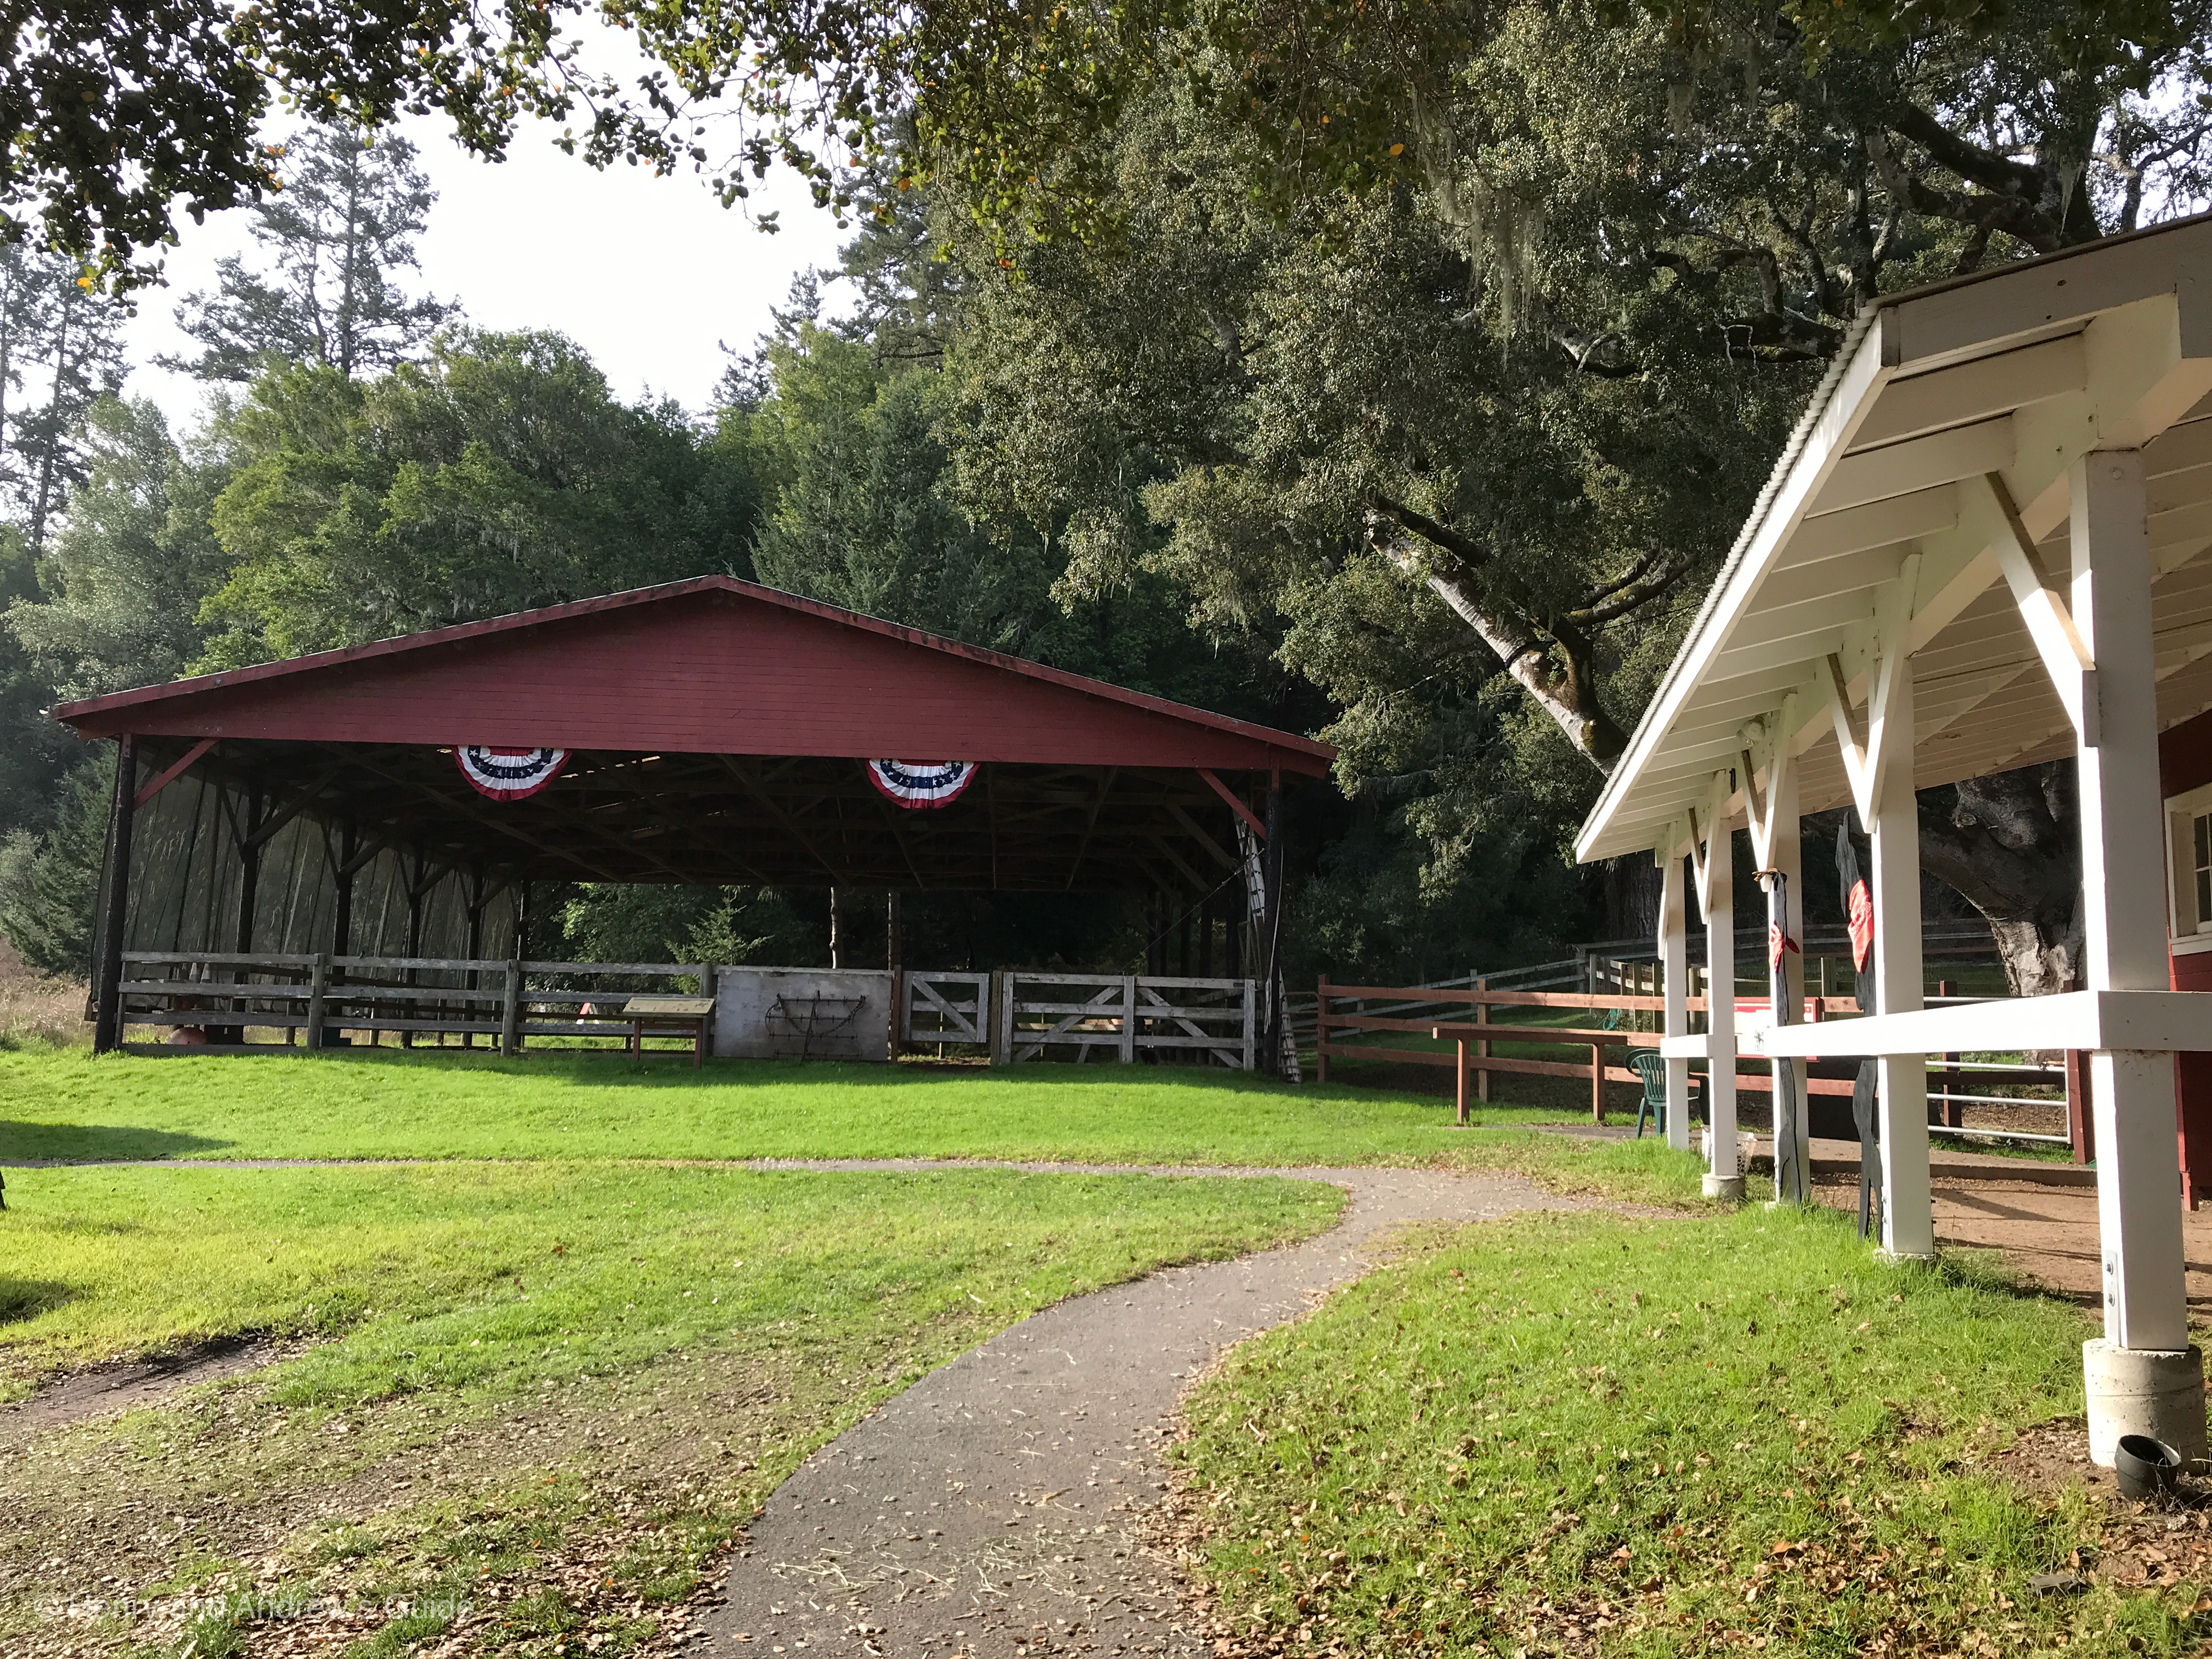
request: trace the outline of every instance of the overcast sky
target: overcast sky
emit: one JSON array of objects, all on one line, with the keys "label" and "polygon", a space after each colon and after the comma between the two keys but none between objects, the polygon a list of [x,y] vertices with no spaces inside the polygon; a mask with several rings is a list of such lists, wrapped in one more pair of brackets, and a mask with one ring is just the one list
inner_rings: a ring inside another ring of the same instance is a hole
[{"label": "overcast sky", "polygon": [[[793,275],[811,266],[833,266],[842,233],[787,173],[755,190],[754,203],[781,210],[781,229],[770,234],[717,204],[702,180],[688,175],[655,179],[647,169],[621,167],[602,173],[556,149],[540,128],[519,133],[507,161],[494,167],[462,153],[434,120],[410,120],[401,128],[417,143],[423,169],[440,194],[417,249],[422,270],[413,288],[462,301],[471,322],[490,328],[550,327],[578,340],[607,375],[618,398],[633,401],[649,389],[702,410],[725,362],[717,341],[744,349],[769,325],[769,306],[783,301]],[[125,337],[133,365],[125,392],[156,400],[179,429],[195,422],[206,390],[203,383],[154,367],[155,355],[192,349],[173,324],[174,307],[190,293],[211,288],[216,260],[233,252],[251,252],[250,210],[240,209],[195,226],[179,213],[180,246],[167,252],[168,289],[144,291]]]}]

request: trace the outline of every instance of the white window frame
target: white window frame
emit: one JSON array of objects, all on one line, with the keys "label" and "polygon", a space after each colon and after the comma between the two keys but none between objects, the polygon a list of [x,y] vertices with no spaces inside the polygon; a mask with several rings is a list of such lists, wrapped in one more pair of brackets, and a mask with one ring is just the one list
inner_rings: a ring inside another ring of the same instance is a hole
[{"label": "white window frame", "polygon": [[2212,918],[2199,917],[2197,890],[2194,826],[2197,817],[2212,814],[2212,784],[2166,799],[2169,869],[2169,927],[2171,948],[2174,955],[2212,951]]}]

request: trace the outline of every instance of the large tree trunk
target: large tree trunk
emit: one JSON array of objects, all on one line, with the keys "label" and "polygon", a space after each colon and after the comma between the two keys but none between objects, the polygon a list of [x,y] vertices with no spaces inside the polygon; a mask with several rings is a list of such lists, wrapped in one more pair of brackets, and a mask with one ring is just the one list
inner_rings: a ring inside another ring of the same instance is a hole
[{"label": "large tree trunk", "polygon": [[2083,970],[2084,920],[2081,908],[2078,811],[2074,764],[2063,761],[1979,778],[1925,792],[1920,797],[1920,843],[1923,867],[1956,890],[1988,920],[2012,993],[2019,997],[2047,994],[2077,988]]}]

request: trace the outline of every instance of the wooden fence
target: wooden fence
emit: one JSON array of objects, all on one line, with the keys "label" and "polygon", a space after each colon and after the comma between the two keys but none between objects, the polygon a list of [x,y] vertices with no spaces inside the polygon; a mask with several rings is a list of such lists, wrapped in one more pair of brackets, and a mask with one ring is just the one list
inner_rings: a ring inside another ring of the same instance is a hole
[{"label": "wooden fence", "polygon": [[898,1036],[902,1046],[932,1044],[988,1048],[993,975],[987,972],[945,972],[908,969],[900,977]]},{"label": "wooden fence", "polygon": [[[1470,1101],[1491,1099],[1490,1076],[1500,1073],[1589,1079],[1593,1122],[1604,1122],[1609,1083],[1643,1085],[1638,1073],[1610,1059],[1613,1051],[1657,1047],[1665,999],[1656,994],[1498,990],[1480,981],[1474,986],[1370,987],[1332,985],[1324,976],[1316,986],[1315,1028],[1318,1079],[1327,1081],[1331,1058],[1453,1068],[1457,1112],[1463,1121]],[[2077,1162],[2087,1158],[2086,1088],[2079,1065],[1968,1064],[1955,1054],[1929,1057],[1930,1107],[1936,1127],[1984,1138],[2072,1144]],[[2065,1109],[2069,1129],[2052,1135],[1970,1129],[1963,1126],[1963,1105],[2013,1103],[2006,1098],[1961,1092],[1979,1086],[2063,1088],[2065,1100],[2016,1102]],[[1335,1032],[1412,1033],[1454,1043],[1450,1052],[1330,1040]],[[1808,1096],[1850,1097],[1858,1064],[1850,1060],[1842,1072],[1824,1075],[1816,1068],[1806,1081]],[[1807,1023],[1859,1013],[1855,997],[1808,995],[1804,1001]],[[1573,1027],[1534,1024],[1511,1018],[1511,1010],[1564,1010],[1603,1017]],[[1771,1091],[1772,1068],[1755,1056],[1743,1056],[1755,1068],[1735,1074],[1738,1092]],[[1587,1047],[1590,1059],[1583,1063],[1498,1051],[1547,1045]],[[1711,1006],[1705,994],[1685,998],[1694,1025]],[[1738,1020],[1765,1008],[1763,1000],[1739,996]],[[1955,1000],[1947,982],[1931,1002]]]},{"label": "wooden fence", "polygon": [[200,1033],[210,1047],[242,1046],[247,1030],[278,1030],[284,1043],[315,1048],[338,1046],[348,1034],[396,1034],[405,1047],[425,1036],[459,1036],[465,1047],[482,1036],[504,1053],[518,1053],[533,1039],[612,1036],[629,1025],[616,1012],[630,994],[689,977],[708,990],[714,969],[702,965],[580,963],[287,954],[136,951],[125,953],[122,1024]]},{"label": "wooden fence", "polygon": [[1216,1063],[1248,1072],[1255,1067],[1257,1036],[1255,981],[1004,972],[995,975],[996,1019],[991,1033],[992,1060],[1002,1064],[1036,1060],[1056,1049],[1081,1063],[1099,1052],[1127,1064],[1144,1055],[1156,1061]]}]

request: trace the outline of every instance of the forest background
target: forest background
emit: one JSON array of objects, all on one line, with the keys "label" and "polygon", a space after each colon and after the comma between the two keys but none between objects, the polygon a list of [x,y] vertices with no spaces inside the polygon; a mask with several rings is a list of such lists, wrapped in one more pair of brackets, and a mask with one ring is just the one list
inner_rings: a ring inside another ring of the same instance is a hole
[{"label": "forest background", "polygon": [[[118,281],[63,228],[0,247],[0,933],[37,969],[82,973],[107,780],[42,711],[56,701],[706,572],[724,572],[1341,745],[1337,776],[1290,799],[1290,974],[1389,982],[1497,968],[1650,928],[1653,872],[1574,869],[1567,847],[1807,399],[1875,295],[2198,210],[2211,196],[2205,0],[2172,6],[1840,9],[1814,32],[1790,4],[1645,13],[1534,4],[1340,11],[1290,0],[1284,11],[1146,13],[1146,40],[1061,42],[1090,79],[1044,118],[1017,100],[970,105],[951,70],[800,161],[854,233],[836,270],[801,277],[769,333],[731,361],[709,410],[623,403],[573,341],[471,327],[465,301],[416,293],[411,247],[435,204],[408,140],[335,121],[284,133],[253,214],[256,248],[177,307],[211,398],[198,425],[174,433],[152,403],[120,397]],[[1923,854],[1936,913],[1981,912],[2020,990],[2056,989],[2080,967],[2071,769],[2062,764],[1923,796]],[[817,892],[581,887],[556,907],[569,956],[605,959],[823,960],[829,919]],[[992,966],[1127,963],[1144,953],[1143,908],[1101,899],[908,896],[906,958]],[[1836,905],[1815,862],[1808,896],[1816,920]]]}]

